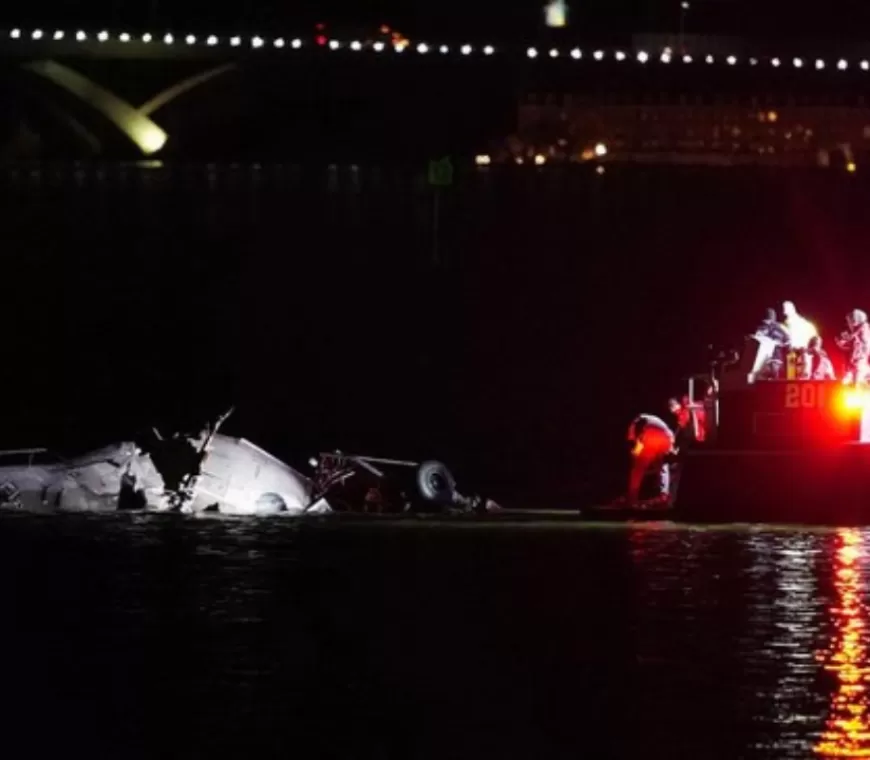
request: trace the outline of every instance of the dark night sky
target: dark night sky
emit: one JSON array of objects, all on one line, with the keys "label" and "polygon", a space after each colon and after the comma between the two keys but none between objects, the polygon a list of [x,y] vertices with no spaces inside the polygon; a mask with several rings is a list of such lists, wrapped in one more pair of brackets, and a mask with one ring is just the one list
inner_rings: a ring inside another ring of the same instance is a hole
[{"label": "dark night sky", "polygon": [[[35,23],[80,24],[84,26],[127,26],[134,29],[152,25],[190,28],[211,27],[218,31],[236,28],[268,32],[270,28],[303,31],[318,21],[371,24],[390,22],[412,37],[459,37],[465,33],[473,39],[486,37],[495,41],[536,37],[543,31],[543,0],[416,0],[407,3],[396,0],[370,0],[364,3],[347,0],[282,0],[260,0],[256,2],[220,3],[213,0],[145,0],[136,4],[117,0],[91,0],[86,4],[70,0],[43,0],[27,4],[3,3],[0,21],[6,25]],[[823,5],[782,0],[692,0],[686,21],[686,32],[778,36],[823,36],[831,39],[860,36],[870,21],[870,4],[863,0],[830,0]],[[571,26],[569,36],[606,39],[618,34],[645,31],[675,31],[679,26],[680,0],[575,0],[569,2]]]}]

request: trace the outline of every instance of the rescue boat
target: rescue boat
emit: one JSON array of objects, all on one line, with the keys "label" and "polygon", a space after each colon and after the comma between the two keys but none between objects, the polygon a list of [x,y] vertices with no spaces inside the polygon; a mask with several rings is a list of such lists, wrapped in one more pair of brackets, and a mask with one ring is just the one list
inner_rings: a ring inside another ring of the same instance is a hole
[{"label": "rescue boat", "polygon": [[670,508],[674,519],[695,522],[754,522],[853,525],[870,525],[870,389],[829,381],[761,379],[775,348],[773,342],[759,335],[747,338],[742,354],[734,361],[719,368],[716,392],[698,392],[702,375],[689,380],[691,402],[705,406],[707,424],[706,441],[681,455],[674,467]]}]

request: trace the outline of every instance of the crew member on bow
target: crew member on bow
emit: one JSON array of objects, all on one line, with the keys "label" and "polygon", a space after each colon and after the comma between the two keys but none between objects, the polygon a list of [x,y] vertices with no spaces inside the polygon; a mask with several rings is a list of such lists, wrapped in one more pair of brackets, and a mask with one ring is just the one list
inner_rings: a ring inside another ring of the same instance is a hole
[{"label": "crew member on bow", "polygon": [[847,330],[840,335],[836,342],[839,347],[847,353],[846,372],[843,382],[856,384],[867,382],[870,377],[870,327],[867,315],[864,311],[856,309],[846,315]]},{"label": "crew member on bow", "polygon": [[648,474],[656,473],[658,477],[658,495],[656,500],[665,503],[669,500],[670,488],[670,476],[667,458],[674,450],[674,434],[664,421],[653,415],[641,414],[631,423],[627,438],[632,445],[631,455],[632,459],[627,491],[625,499],[630,506],[639,504],[642,484]]},{"label": "crew member on bow", "polygon": [[807,348],[811,339],[819,334],[814,324],[798,313],[793,302],[789,301],[785,301],[782,308],[784,317],[783,324],[788,333],[789,339],[788,341],[790,348],[797,350],[803,350]]},{"label": "crew member on bow", "polygon": [[809,342],[808,348],[804,355],[801,375],[801,379],[819,381],[836,380],[833,365],[827,353],[822,346],[822,340],[819,336],[815,336]]},{"label": "crew member on bow", "polygon": [[789,334],[786,328],[776,320],[776,312],[772,307],[766,310],[765,316],[761,323],[755,332],[774,341],[779,345],[784,345],[788,343],[789,339]]}]

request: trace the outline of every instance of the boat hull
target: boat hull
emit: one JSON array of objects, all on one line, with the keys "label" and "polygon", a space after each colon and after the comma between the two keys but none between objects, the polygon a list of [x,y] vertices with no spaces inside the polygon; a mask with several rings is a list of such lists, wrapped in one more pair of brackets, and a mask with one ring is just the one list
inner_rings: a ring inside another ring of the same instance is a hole
[{"label": "boat hull", "polygon": [[870,525],[870,444],[856,443],[825,448],[784,451],[697,451],[689,454],[682,464],[674,505],[674,516],[681,521],[702,522],[764,522],[861,526]]}]

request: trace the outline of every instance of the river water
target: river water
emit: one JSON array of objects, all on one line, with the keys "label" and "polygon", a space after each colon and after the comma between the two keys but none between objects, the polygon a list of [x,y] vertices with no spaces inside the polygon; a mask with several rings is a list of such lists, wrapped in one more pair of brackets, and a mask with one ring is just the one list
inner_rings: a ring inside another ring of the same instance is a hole
[{"label": "river water", "polygon": [[520,526],[415,522],[376,526],[239,522],[199,519],[4,515],[0,522],[5,704],[6,743],[39,758],[72,751],[91,757],[258,757],[427,758],[532,757],[791,758],[865,756],[870,749],[867,725],[867,582],[869,534],[860,531],[652,525],[527,524]]}]

